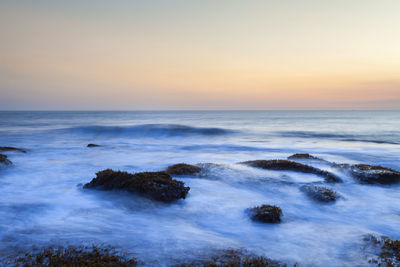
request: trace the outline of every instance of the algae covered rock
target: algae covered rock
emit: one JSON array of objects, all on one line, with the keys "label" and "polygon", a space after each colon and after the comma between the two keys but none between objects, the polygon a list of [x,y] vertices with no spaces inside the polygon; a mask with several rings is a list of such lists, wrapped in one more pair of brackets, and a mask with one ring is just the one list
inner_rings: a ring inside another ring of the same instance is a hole
[{"label": "algae covered rock", "polygon": [[248,209],[247,212],[250,216],[252,220],[267,223],[278,223],[281,221],[282,211],[280,207],[272,205],[260,205],[262,206],[258,206]]},{"label": "algae covered rock", "polygon": [[1,146],[0,148],[0,152],[7,151],[15,151],[19,152],[26,153],[26,150],[19,148],[5,146]]},{"label": "algae covered rock", "polygon": [[170,202],[186,197],[190,188],[185,186],[183,182],[175,180],[166,172],[144,172],[132,174],[127,172],[118,171],[114,171],[110,169],[106,169],[97,173],[95,178],[91,182],[84,185],[84,188],[90,189],[109,190],[123,190],[125,191],[139,193],[145,196],[159,201]]},{"label": "algae covered rock", "polygon": [[183,163],[179,163],[179,164],[172,165],[167,168],[166,172],[172,175],[190,175],[201,172],[201,168],[196,166]]},{"label": "algae covered rock", "polygon": [[338,194],[334,191],[326,187],[311,185],[306,185],[301,187],[301,191],[305,192],[309,197],[317,201],[322,202],[330,202],[334,201],[338,198]]},{"label": "algae covered rock", "polygon": [[400,241],[388,238],[386,239],[385,239],[384,243],[381,248],[382,250],[379,256],[380,261],[387,264],[383,266],[400,266]]},{"label": "algae covered rock", "polygon": [[134,258],[129,258],[112,248],[90,247],[71,247],[52,247],[44,248],[39,252],[35,253],[31,252],[20,253],[21,255],[12,256],[0,263],[1,266],[15,266],[38,267],[43,267],[47,266],[52,267],[62,267],[60,266],[73,267],[84,266],[89,267],[93,266],[100,267],[98,266],[111,267],[133,267],[137,266],[137,260]]},{"label": "algae covered rock", "polygon": [[178,266],[185,267],[240,267],[274,267],[287,266],[286,264],[267,258],[267,257],[250,254],[246,251],[239,249],[224,249],[216,252],[209,256],[209,259],[203,260],[198,260],[197,262],[193,262],[189,264],[182,264]]},{"label": "algae covered rock", "polygon": [[361,183],[368,184],[394,184],[400,182],[400,172],[392,169],[380,166],[361,164],[349,165],[351,164],[336,164],[332,167],[339,169],[347,171],[355,178]]},{"label": "algae covered rock", "polygon": [[13,163],[9,160],[8,160],[7,156],[2,154],[0,154],[0,164],[9,165],[10,165]]},{"label": "algae covered rock", "polygon": [[324,178],[326,182],[332,183],[339,182],[343,182],[340,178],[333,174],[327,171],[322,170],[318,168],[300,163],[294,161],[284,160],[256,160],[252,161],[241,162],[243,164],[254,167],[270,170],[277,170],[292,171],[304,173],[309,173],[314,174],[320,176]]}]

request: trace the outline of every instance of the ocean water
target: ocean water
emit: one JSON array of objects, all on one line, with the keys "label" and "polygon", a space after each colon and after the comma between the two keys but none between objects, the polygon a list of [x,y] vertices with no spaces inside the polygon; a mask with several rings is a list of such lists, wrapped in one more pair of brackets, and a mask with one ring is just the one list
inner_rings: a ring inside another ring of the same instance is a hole
[{"label": "ocean water", "polygon": [[[28,153],[4,152],[15,165],[0,168],[0,257],[20,250],[52,245],[112,245],[134,256],[145,266],[167,266],[181,262],[205,258],[219,249],[241,249],[291,264],[297,263],[301,266],[368,266],[368,260],[375,254],[365,249],[364,235],[372,234],[400,239],[400,186],[360,185],[352,178],[336,171],[321,163],[310,164],[335,173],[343,179],[343,183],[326,185],[343,196],[333,204],[321,204],[310,199],[298,188],[309,183],[323,183],[323,179],[315,175],[281,171],[267,171],[236,164],[241,161],[260,159],[283,159],[294,153],[309,153],[335,163],[358,163],[377,164],[400,170],[400,111],[189,111],[53,112],[1,111],[0,116],[0,146],[13,146],[27,149]],[[98,171],[109,168],[131,172],[164,170],[169,165],[182,162],[203,165],[205,176],[174,177],[191,188],[187,198],[171,204],[165,204],[122,192],[104,192],[82,189],[82,184],[89,182]],[[245,213],[246,208],[262,204],[273,204],[282,207],[283,216],[281,224],[264,224],[251,221]],[[103,147],[87,148],[87,143],[99,144]]]}]

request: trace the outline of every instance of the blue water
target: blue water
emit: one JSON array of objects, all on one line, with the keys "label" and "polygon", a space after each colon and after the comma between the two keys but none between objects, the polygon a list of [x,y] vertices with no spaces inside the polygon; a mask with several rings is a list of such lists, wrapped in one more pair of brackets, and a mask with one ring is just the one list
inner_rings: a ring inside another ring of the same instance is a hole
[{"label": "blue water", "polygon": [[[298,263],[302,266],[365,266],[371,256],[363,248],[363,237],[367,234],[384,235],[400,239],[400,186],[358,185],[352,178],[337,172],[321,162],[312,165],[334,172],[344,180],[343,184],[327,185],[343,196],[335,204],[325,205],[313,202],[298,187],[308,183],[323,182],[322,178],[309,174],[261,170],[236,164],[241,161],[257,159],[283,159],[294,153],[310,153],[336,163],[360,163],[377,164],[400,170],[400,111],[206,111],[54,112],[0,111],[0,146],[13,146],[27,149],[28,153],[4,152],[15,165],[0,168],[0,257],[20,249],[52,245],[106,244],[114,246],[135,256],[146,266],[167,266],[183,260],[190,261],[205,257],[217,249],[236,248],[289,263]],[[188,198],[172,204],[165,204],[120,192],[83,191],[81,185],[91,180],[97,171],[109,168],[132,172],[161,170],[172,164],[181,162],[196,164],[201,162],[206,172],[203,177],[175,177],[191,187]],[[255,223],[248,218],[244,210],[258,204],[275,204],[281,207],[284,214],[282,223],[275,225]],[[87,143],[101,144],[99,148],[86,148]]]}]

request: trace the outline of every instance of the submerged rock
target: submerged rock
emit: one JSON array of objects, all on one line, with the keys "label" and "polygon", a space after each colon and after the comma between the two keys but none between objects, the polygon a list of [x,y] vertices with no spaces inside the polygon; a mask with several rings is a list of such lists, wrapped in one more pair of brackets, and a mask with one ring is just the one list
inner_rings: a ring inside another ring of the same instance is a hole
[{"label": "submerged rock", "polygon": [[361,183],[368,184],[394,184],[400,182],[400,172],[392,169],[379,166],[360,164],[351,165],[349,164],[336,164],[331,167],[339,169],[348,171],[349,173]]},{"label": "submerged rock", "polygon": [[334,191],[328,188],[320,186],[310,185],[306,185],[299,188],[304,192],[311,198],[317,201],[322,202],[330,202],[334,201],[338,198],[338,194]]},{"label": "submerged rock", "polygon": [[201,168],[196,166],[183,163],[179,163],[168,167],[166,171],[168,173],[172,175],[191,175],[197,173],[201,171]]},{"label": "submerged rock", "polygon": [[6,165],[10,165],[13,163],[9,160],[8,160],[7,156],[2,154],[0,154],[0,163]]},{"label": "submerged rock", "polygon": [[101,147],[101,145],[95,144],[88,144],[87,147]]},{"label": "submerged rock", "polygon": [[280,207],[271,205],[260,205],[262,206],[258,206],[248,209],[247,211],[249,214],[252,220],[257,221],[268,223],[278,223],[281,221],[282,211]]},{"label": "submerged rock", "polygon": [[276,170],[293,171],[298,172],[315,174],[324,178],[326,182],[332,183],[339,182],[343,182],[340,178],[333,174],[327,171],[322,170],[311,166],[296,162],[287,160],[256,160],[252,161],[241,162],[243,164],[254,167],[270,170]]},{"label": "submerged rock", "polygon": [[2,147],[0,147],[0,152],[7,151],[15,151],[24,153],[28,152],[26,150],[19,148],[4,146]]},{"label": "submerged rock", "polygon": [[132,174],[127,172],[115,171],[107,169],[97,173],[95,178],[91,182],[84,185],[84,188],[106,190],[124,190],[130,192],[135,192],[156,200],[166,202],[171,202],[180,199],[184,199],[190,189],[189,187],[185,187],[183,182],[175,180],[166,172],[144,172]]}]

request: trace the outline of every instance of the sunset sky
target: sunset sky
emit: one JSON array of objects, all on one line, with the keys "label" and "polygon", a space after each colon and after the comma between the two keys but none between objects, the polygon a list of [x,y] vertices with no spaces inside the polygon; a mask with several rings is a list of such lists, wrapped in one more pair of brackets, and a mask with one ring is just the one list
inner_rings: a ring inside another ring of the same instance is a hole
[{"label": "sunset sky", "polygon": [[94,1],[71,0],[65,1],[31,1],[1,0],[0,8],[0,109],[123,110],[152,109],[400,109],[400,0],[368,0],[300,1],[296,0],[256,1],[212,0],[190,1],[186,0]]}]

